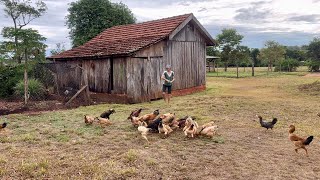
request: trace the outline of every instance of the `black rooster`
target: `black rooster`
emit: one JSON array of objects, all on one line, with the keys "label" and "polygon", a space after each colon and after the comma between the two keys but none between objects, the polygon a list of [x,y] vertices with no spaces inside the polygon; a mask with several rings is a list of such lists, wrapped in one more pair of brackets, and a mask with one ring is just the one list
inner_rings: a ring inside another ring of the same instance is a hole
[{"label": "black rooster", "polygon": [[7,123],[5,122],[1,125],[0,129],[4,129],[7,125]]},{"label": "black rooster", "polygon": [[261,116],[256,116],[260,119],[259,120],[261,127],[263,127],[267,129],[268,131],[269,127],[271,130],[277,122],[277,118],[272,118],[274,119],[270,122],[263,120]]},{"label": "black rooster", "polygon": [[110,115],[116,112],[115,111],[114,109],[110,109],[104,112],[100,115],[101,118],[105,118],[110,119]]}]

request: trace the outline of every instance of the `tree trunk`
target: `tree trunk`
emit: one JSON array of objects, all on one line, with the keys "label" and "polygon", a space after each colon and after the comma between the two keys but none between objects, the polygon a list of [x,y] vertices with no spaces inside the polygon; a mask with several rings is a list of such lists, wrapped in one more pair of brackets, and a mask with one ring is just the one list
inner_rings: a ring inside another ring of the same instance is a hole
[{"label": "tree trunk", "polygon": [[210,61],[208,61],[208,68],[209,72],[211,72],[210,63]]},{"label": "tree trunk", "polygon": [[18,46],[17,31],[18,28],[17,27],[16,19],[15,19],[12,17],[14,24],[15,35],[14,36],[14,43],[15,43],[14,47],[15,53],[14,57],[18,64],[21,64],[21,59],[20,55],[18,51]]},{"label": "tree trunk", "polygon": [[27,56],[27,49],[25,49],[25,62],[24,77],[24,105],[27,106],[29,96],[28,98],[28,76],[27,71],[28,67]]},{"label": "tree trunk", "polygon": [[227,64],[225,64],[224,71],[227,72]]},{"label": "tree trunk", "polygon": [[252,64],[252,76],[256,75],[255,74],[254,70],[254,66],[255,66],[253,62]]},{"label": "tree trunk", "polygon": [[244,72],[246,72],[246,67],[244,65]]},{"label": "tree trunk", "polygon": [[216,64],[214,59],[213,64],[213,72],[216,72],[216,67],[215,69]]},{"label": "tree trunk", "polygon": [[237,78],[239,78],[239,70],[238,72],[239,65],[237,63]]}]

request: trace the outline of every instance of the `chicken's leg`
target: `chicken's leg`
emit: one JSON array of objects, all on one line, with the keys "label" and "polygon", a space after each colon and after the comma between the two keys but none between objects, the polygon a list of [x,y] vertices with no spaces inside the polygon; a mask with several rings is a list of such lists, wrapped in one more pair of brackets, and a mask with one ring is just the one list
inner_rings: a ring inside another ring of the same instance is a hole
[{"label": "chicken's leg", "polygon": [[306,148],[304,147],[301,148],[304,149],[306,153],[306,156],[308,156],[308,152]]}]

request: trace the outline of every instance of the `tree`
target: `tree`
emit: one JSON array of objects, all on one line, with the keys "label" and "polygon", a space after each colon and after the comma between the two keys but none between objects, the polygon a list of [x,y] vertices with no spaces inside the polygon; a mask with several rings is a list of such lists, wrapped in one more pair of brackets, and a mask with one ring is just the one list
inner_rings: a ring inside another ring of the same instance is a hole
[{"label": "tree", "polygon": [[[46,38],[39,34],[37,30],[29,29],[20,29],[16,30],[13,28],[9,28],[7,27],[2,30],[3,37],[7,39],[9,41],[4,41],[3,43],[6,47],[12,47],[14,43],[15,45],[15,41],[16,39],[18,43],[17,45],[18,49],[12,49],[12,53],[16,52],[20,54],[20,55],[24,57],[24,74],[25,96],[25,104],[29,103],[28,102],[28,72],[27,74],[28,68],[28,60],[32,60],[39,61],[45,59],[45,50],[47,46],[42,42],[46,40]],[[6,52],[10,54],[10,48]]]},{"label": "tree", "polygon": [[[30,22],[39,17],[46,12],[47,8],[45,3],[40,0],[36,1],[35,3],[29,0],[0,0],[0,1],[4,6],[4,11],[6,15],[12,19],[14,27],[14,33],[15,35],[20,34],[17,32],[30,23]],[[13,50],[14,48],[14,54],[13,58],[20,64],[23,57],[18,51],[19,47],[18,37],[15,36],[14,39]]]},{"label": "tree", "polygon": [[320,70],[320,38],[314,38],[310,43],[308,47],[308,55],[310,58],[309,63],[308,61],[309,70],[315,72],[319,72]]},{"label": "tree", "polygon": [[66,17],[67,20],[66,24],[70,30],[70,35],[72,42],[73,48],[81,45],[88,41],[106,29],[117,25],[130,24],[135,23],[136,19],[131,11],[125,4],[121,3],[113,3],[108,0],[79,0],[70,4],[68,11],[69,13]]},{"label": "tree", "polygon": [[65,51],[66,49],[63,43],[57,43],[56,46],[56,48],[51,50],[51,52],[50,50],[51,55],[56,55],[61,53]]},{"label": "tree", "polygon": [[307,50],[305,50],[301,47],[297,46],[286,46],[285,49],[286,49],[286,53],[285,54],[287,60],[287,58],[290,59],[295,59],[299,61],[305,61],[307,59],[307,55],[306,54]]},{"label": "tree", "polygon": [[256,75],[255,74],[254,67],[258,64],[259,60],[258,58],[260,51],[258,48],[254,48],[250,50],[250,55],[252,66],[252,76]]},{"label": "tree", "polygon": [[237,70],[237,78],[239,78],[239,66],[241,63],[249,61],[250,55],[250,49],[246,46],[237,46],[236,49],[232,50],[230,54],[230,58],[232,59],[234,64],[236,64]]},{"label": "tree", "polygon": [[217,39],[221,53],[221,61],[224,63],[225,69],[226,72],[230,60],[231,52],[237,48],[241,42],[241,41],[243,38],[243,36],[238,33],[235,29],[223,29],[221,34],[218,34],[216,39]]},{"label": "tree", "polygon": [[[268,41],[265,43],[265,47],[261,49],[260,54],[260,58],[266,61],[267,61],[268,65],[268,71],[271,70],[272,72],[272,68],[275,62],[280,62],[281,65],[281,62],[284,58],[285,52],[285,48],[281,45],[278,43],[274,41]],[[280,68],[281,70],[281,67]]]}]

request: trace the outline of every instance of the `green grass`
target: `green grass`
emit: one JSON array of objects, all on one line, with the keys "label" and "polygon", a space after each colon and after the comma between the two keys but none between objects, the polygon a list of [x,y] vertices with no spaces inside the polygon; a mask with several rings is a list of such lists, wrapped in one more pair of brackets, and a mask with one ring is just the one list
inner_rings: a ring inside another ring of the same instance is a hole
[{"label": "green grass", "polygon": [[[296,72],[269,72],[267,71],[267,67],[255,67],[255,76],[258,77],[272,77],[284,75],[300,75],[298,76],[304,75],[308,73],[308,69],[306,66],[302,66],[298,68]],[[212,72],[212,68],[210,73],[209,71],[207,74],[208,77],[220,77],[235,78],[237,77],[236,68],[232,67],[227,68],[227,72],[224,71],[224,68],[216,68],[216,72]],[[252,71],[251,67],[245,67],[247,68],[242,67],[239,67],[239,78],[245,78],[252,77]]]}]

